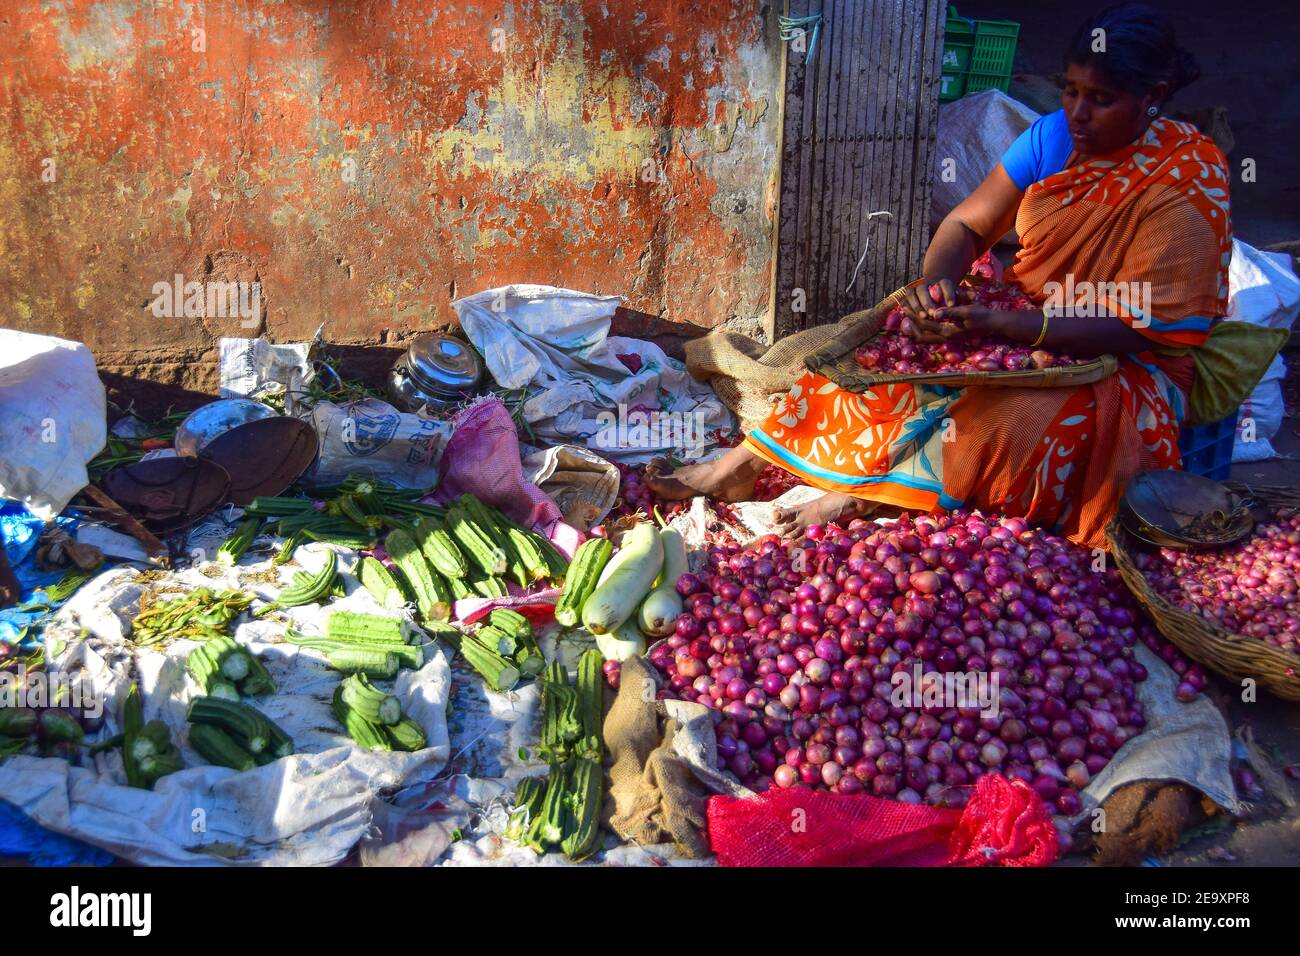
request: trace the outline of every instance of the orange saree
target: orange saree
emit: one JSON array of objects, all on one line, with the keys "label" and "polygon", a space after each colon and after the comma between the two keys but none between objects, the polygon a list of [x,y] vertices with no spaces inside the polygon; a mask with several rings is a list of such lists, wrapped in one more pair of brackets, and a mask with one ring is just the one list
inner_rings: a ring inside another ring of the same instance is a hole
[{"label": "orange saree", "polygon": [[1192,348],[1204,343],[1212,322],[1226,310],[1231,237],[1226,159],[1212,142],[1187,124],[1158,118],[1137,141],[1111,155],[1073,166],[1028,187],[1016,218],[1022,247],[1005,277],[1039,307],[1048,302],[1083,309],[1090,305],[1127,323],[1151,342],[1154,349],[1122,356],[1118,373],[1093,385],[1056,389],[949,388],[897,383],[854,394],[813,373],[804,375],[744,443],[751,452],[792,472],[810,485],[914,510],[966,507],[1023,515],[1087,546],[1105,547],[1104,530],[1127,480],[1142,469],[1179,467],[1178,435],[1194,375],[1192,358],[1159,355],[1154,347]]}]

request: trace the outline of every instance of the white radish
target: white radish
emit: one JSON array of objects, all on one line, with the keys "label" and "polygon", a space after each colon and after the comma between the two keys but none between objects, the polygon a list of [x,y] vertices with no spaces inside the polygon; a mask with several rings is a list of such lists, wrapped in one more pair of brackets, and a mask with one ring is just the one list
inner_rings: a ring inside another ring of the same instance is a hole
[{"label": "white radish", "polygon": [[633,619],[629,617],[616,631],[595,636],[597,647],[606,661],[622,661],[644,654],[646,647],[645,639],[638,629]]},{"label": "white radish", "polygon": [[663,567],[653,589],[642,603],[638,613],[638,623],[643,634],[657,638],[671,634],[683,609],[683,602],[676,589],[676,580],[687,571],[686,547],[680,533],[664,524],[656,509],[656,515],[664,529],[659,533],[664,549]]},{"label": "white radish", "polygon": [[664,548],[659,533],[651,522],[644,522],[637,525],[624,536],[622,547],[609,563],[616,568],[603,574],[597,587],[584,604],[582,611],[582,623],[594,636],[611,632],[633,615],[661,572],[664,560]]}]

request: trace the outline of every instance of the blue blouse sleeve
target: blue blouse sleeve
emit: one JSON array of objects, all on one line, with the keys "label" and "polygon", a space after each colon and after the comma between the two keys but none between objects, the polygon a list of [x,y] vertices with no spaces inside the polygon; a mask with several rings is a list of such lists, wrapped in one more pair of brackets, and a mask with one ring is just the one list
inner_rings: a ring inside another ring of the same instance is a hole
[{"label": "blue blouse sleeve", "polygon": [[1072,149],[1066,118],[1063,109],[1039,118],[1016,139],[1003,155],[1001,164],[1018,188],[1024,190],[1034,183],[1053,175],[1063,169]]}]

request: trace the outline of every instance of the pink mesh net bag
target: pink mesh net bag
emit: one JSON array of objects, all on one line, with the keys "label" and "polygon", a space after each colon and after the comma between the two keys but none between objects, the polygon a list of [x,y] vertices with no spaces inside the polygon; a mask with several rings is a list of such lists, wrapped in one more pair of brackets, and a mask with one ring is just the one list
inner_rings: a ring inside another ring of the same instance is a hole
[{"label": "pink mesh net bag", "polygon": [[843,795],[805,788],[773,789],[747,800],[717,795],[710,798],[707,809],[710,845],[722,866],[1046,866],[1059,856],[1059,841],[1047,809],[1036,793],[1025,783],[990,774],[980,778],[965,810],[937,808],[864,795]]}]

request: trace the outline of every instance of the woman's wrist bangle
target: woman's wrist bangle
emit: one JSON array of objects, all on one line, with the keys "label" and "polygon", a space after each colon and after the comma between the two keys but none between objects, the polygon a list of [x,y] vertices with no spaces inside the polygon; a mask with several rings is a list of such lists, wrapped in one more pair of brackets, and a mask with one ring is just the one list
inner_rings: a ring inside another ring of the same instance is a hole
[{"label": "woman's wrist bangle", "polygon": [[1048,330],[1048,325],[1049,317],[1044,310],[1042,327],[1038,336],[1031,346],[1033,348],[1037,348],[1041,346],[1045,340]]}]

